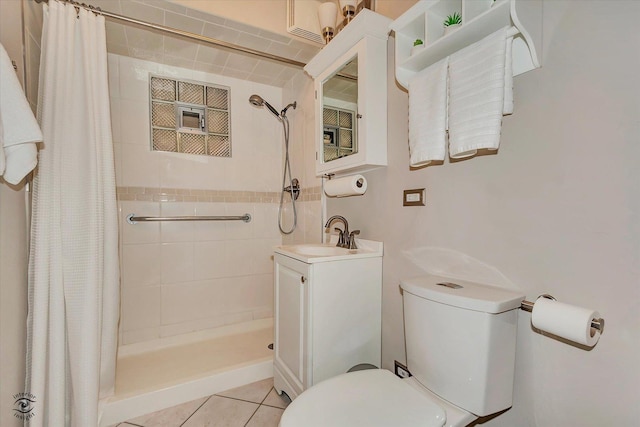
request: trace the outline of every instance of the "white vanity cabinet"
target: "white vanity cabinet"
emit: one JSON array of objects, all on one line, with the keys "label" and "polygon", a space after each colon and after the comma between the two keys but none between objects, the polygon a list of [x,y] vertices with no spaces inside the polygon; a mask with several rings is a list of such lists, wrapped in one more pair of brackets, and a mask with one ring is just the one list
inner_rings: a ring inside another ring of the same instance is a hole
[{"label": "white vanity cabinet", "polygon": [[381,298],[382,276],[382,244],[378,252],[361,252],[364,256],[310,256],[291,252],[284,246],[276,248],[274,277],[275,281],[274,298],[275,302],[274,325],[274,386],[278,393],[286,392],[291,399],[295,399],[301,392],[320,381],[346,372],[355,365],[365,363],[381,366]]}]

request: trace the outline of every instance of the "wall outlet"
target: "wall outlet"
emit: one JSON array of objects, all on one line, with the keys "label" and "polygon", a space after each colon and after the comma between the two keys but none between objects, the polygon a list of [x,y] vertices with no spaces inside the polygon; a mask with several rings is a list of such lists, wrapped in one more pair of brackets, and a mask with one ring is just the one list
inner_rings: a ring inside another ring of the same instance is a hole
[{"label": "wall outlet", "polygon": [[420,189],[416,189],[404,190],[403,195],[403,206],[425,206],[425,187]]},{"label": "wall outlet", "polygon": [[412,376],[406,366],[397,361],[394,361],[395,364],[394,371],[397,376],[401,378],[408,378]]}]

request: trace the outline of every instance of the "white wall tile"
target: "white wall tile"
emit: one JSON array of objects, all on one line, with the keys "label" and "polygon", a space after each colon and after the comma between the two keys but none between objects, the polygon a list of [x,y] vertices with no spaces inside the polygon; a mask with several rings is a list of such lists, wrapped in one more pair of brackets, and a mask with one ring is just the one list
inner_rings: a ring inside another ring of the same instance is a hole
[{"label": "white wall tile", "polygon": [[[174,242],[192,242],[194,239],[194,229],[196,222],[188,221],[167,221],[161,223],[161,240],[163,243]],[[160,207],[161,209],[161,216],[165,217],[182,216],[196,216],[196,203],[178,202],[163,202]]]},{"label": "white wall tile", "polygon": [[[222,240],[226,239],[227,221],[199,221],[194,223],[194,241],[203,241]],[[196,215],[201,216],[223,216],[227,215],[227,207],[225,203],[196,203]]]},{"label": "white wall tile", "polygon": [[[149,96],[149,73],[157,73],[159,68],[157,63],[121,56],[119,58],[120,65],[119,70],[120,83],[119,90],[121,99],[137,100],[138,101],[147,100]],[[127,28],[127,35],[128,31],[133,28]],[[141,37],[145,37],[143,33]]]},{"label": "white wall tile", "polygon": [[281,238],[273,239],[254,239],[248,247],[247,250],[251,255],[251,268],[250,270],[252,274],[273,274],[273,263],[272,256],[274,247],[281,244]]},{"label": "white wall tile", "polygon": [[115,142],[113,143],[114,157],[114,163],[115,173],[116,185],[117,187],[122,186],[122,148],[121,144]]},{"label": "white wall tile", "polygon": [[115,97],[110,97],[110,110],[111,124],[112,138],[113,142],[118,143],[122,142],[121,134],[120,103],[120,99]]},{"label": "white wall tile", "polygon": [[252,220],[254,224],[253,231],[253,238],[280,238],[280,232],[278,228],[278,203],[256,203],[254,206],[254,214]]},{"label": "white wall tile", "polygon": [[198,45],[190,41],[168,36],[164,38],[164,51],[165,55],[169,55],[175,57],[192,61],[195,61]]},{"label": "white wall tile", "polygon": [[120,136],[121,142],[128,144],[136,144],[141,145],[149,150],[151,145],[149,121],[150,121],[149,110],[149,100],[132,100],[122,99],[119,104],[120,128]]},{"label": "white wall tile", "polygon": [[227,259],[227,269],[231,272],[237,272],[233,275],[246,274],[250,274],[252,268],[251,263],[251,256],[253,241],[249,240],[225,240]]},{"label": "white wall tile", "polygon": [[179,29],[193,33],[197,34],[201,34],[204,26],[204,21],[197,19],[191,18],[182,14],[165,11],[164,21],[165,25],[170,27]]},{"label": "white wall tile", "polygon": [[229,309],[226,297],[229,279],[214,279],[203,281],[197,281],[172,285],[166,285],[162,286],[162,324],[167,325],[207,318],[227,313]]},{"label": "white wall tile", "polygon": [[121,312],[122,314],[121,322],[123,331],[155,327],[160,326],[160,302],[161,290],[159,286],[153,287],[140,287],[127,289],[123,289],[122,293],[123,295]]},{"label": "white wall tile", "polygon": [[262,308],[272,307],[273,303],[273,276],[269,274],[254,275],[231,278],[230,283],[225,293],[225,299],[229,311],[237,311],[252,310]]},{"label": "white wall tile", "polygon": [[135,224],[129,224],[125,218],[131,214],[138,216],[160,216],[160,208],[159,203],[153,202],[129,201],[120,201],[121,211],[121,215],[119,223],[122,235],[122,243],[126,244],[137,243],[149,243],[160,242],[160,224],[156,222],[139,222]]},{"label": "white wall tile", "polygon": [[[305,243],[320,243],[324,234],[324,228],[322,222],[322,210],[320,201],[310,201],[301,203],[302,213],[304,219],[304,223],[303,227],[304,231],[304,239]],[[357,224],[352,224],[352,230],[359,229],[361,226]]]},{"label": "white wall tile", "polygon": [[123,271],[122,285],[124,289],[154,285],[159,285],[161,281],[160,259],[161,260],[160,246],[157,242],[152,244],[131,244],[123,245],[122,257]]},{"label": "white wall tile", "polygon": [[169,283],[184,282],[193,280],[194,256],[194,249],[193,242],[186,242],[182,243],[161,243],[161,261],[162,283]]},{"label": "white wall tile", "polygon": [[[249,222],[239,221],[229,221],[227,224],[227,240],[248,239],[252,238],[254,231],[254,224],[253,220]],[[229,203],[227,206],[227,215],[233,216],[242,215],[249,213],[253,219],[254,213],[253,204],[249,203]]]},{"label": "white wall tile", "polygon": [[111,54],[108,54],[107,60],[108,62],[108,68],[109,88],[110,98],[119,98],[120,94],[119,89],[120,91],[119,80],[120,82],[119,71],[119,56]]},{"label": "white wall tile", "polygon": [[160,165],[159,161],[161,156],[158,152],[152,152],[149,145],[133,144],[122,144],[122,165],[123,183],[128,186],[149,187],[160,187],[161,182],[160,175]]},{"label": "white wall tile", "polygon": [[231,269],[229,262],[229,246],[226,241],[210,241],[206,242],[194,242],[194,279],[199,280],[226,277],[239,273]]},{"label": "white wall tile", "polygon": [[160,326],[160,333],[161,337],[167,337],[207,329],[216,328],[222,326],[246,322],[259,319],[272,317],[272,315],[268,315],[268,310],[259,312],[258,316],[264,314],[264,317],[256,317],[256,314],[252,312],[229,313],[218,315],[211,313],[213,317],[178,323],[167,325]]},{"label": "white wall tile", "polygon": [[161,327],[150,327],[152,328],[136,329],[122,332],[122,338],[120,344],[123,345],[135,343],[140,342],[153,340],[161,337]]},{"label": "white wall tile", "polygon": [[264,319],[273,317],[274,313],[272,308],[264,308],[262,309],[253,310],[252,312],[254,321],[255,320]]}]

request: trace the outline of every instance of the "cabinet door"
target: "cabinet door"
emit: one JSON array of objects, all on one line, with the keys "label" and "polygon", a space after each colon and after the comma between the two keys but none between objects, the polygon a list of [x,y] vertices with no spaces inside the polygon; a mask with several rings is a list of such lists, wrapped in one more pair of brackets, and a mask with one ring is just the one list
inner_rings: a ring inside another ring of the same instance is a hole
[{"label": "cabinet door", "polygon": [[297,262],[285,257],[276,257],[275,290],[275,363],[289,378],[300,391],[304,390],[305,377],[304,373],[305,365],[304,361],[305,329],[305,305],[308,271],[306,264]]}]

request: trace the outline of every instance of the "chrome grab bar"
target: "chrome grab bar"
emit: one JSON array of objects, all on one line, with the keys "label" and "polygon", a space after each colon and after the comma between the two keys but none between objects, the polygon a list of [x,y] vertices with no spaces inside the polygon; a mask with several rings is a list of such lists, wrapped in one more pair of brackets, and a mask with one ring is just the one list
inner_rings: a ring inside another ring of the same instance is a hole
[{"label": "chrome grab bar", "polygon": [[132,225],[138,222],[147,222],[170,221],[236,221],[241,220],[248,223],[252,218],[250,214],[246,213],[241,216],[187,216],[165,217],[136,216],[132,213],[127,216],[127,222]]}]

